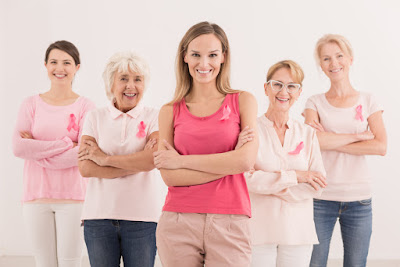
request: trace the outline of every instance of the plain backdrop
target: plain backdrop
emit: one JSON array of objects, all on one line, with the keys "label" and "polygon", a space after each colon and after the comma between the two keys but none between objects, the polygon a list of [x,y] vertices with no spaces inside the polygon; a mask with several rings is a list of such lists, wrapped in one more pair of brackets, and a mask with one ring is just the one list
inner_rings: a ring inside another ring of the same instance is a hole
[{"label": "plain backdrop", "polygon": [[[81,53],[81,67],[76,76],[73,87],[77,93],[90,98],[100,107],[106,105],[107,101],[101,76],[106,61],[114,52],[122,50],[134,50],[147,60],[151,69],[151,81],[143,100],[147,104],[158,108],[171,99],[175,84],[174,63],[178,44],[187,29],[195,23],[206,20],[217,23],[226,31],[231,45],[232,59],[231,83],[233,88],[250,91],[257,97],[259,105],[259,115],[266,111],[268,103],[263,91],[263,85],[268,67],[280,60],[292,58],[302,66],[306,74],[302,95],[292,110],[292,116],[302,120],[300,114],[308,97],[328,90],[329,82],[314,61],[313,54],[314,45],[323,34],[330,33],[342,34],[349,39],[354,49],[354,61],[351,73],[352,83],[356,89],[373,93],[384,108],[384,119],[388,135],[388,151],[386,157],[370,156],[368,162],[374,178],[373,213],[373,231],[369,259],[400,259],[400,193],[399,169],[400,149],[398,134],[400,118],[399,98],[400,52],[400,37],[398,28],[400,24],[400,5],[398,1],[342,0],[331,1],[321,0],[276,0],[250,1],[223,0],[181,1],[176,0],[162,1],[113,1],[95,0],[81,1],[40,0],[36,1],[24,0],[0,0],[0,86],[1,90],[0,123],[1,130],[0,171],[0,255],[31,255],[31,248],[23,228],[21,199],[23,160],[14,157],[11,146],[11,137],[20,103],[25,97],[49,90],[49,83],[44,65],[44,52],[51,42],[64,39],[73,42]],[[340,232],[336,230],[332,241],[330,258],[342,258]]]}]

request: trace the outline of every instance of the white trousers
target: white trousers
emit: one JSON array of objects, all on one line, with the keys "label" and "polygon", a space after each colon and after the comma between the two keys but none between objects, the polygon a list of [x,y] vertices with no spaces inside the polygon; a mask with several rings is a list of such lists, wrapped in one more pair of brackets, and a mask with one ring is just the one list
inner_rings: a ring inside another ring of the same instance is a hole
[{"label": "white trousers", "polygon": [[83,240],[83,235],[80,218],[83,204],[79,203],[68,204],[58,203],[29,203],[23,205],[23,214],[27,233],[32,243],[33,250],[37,267],[80,267],[82,254]]},{"label": "white trousers", "polygon": [[252,246],[252,267],[309,267],[313,246],[314,245],[266,245]]}]

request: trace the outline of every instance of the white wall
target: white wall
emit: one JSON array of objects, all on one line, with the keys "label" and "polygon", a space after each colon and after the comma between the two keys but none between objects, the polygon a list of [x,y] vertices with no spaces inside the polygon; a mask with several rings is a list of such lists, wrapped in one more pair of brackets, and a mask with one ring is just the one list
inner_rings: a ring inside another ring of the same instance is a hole
[{"label": "white wall", "polygon": [[[43,64],[44,52],[51,42],[62,39],[72,41],[80,49],[82,64],[74,84],[76,92],[91,98],[99,107],[106,103],[101,76],[107,58],[117,50],[134,49],[148,61],[151,68],[151,83],[144,100],[147,104],[159,107],[171,98],[174,88],[174,59],[179,41],[188,28],[199,21],[208,20],[219,24],[227,32],[232,48],[232,84],[234,88],[248,90],[259,98],[259,115],[266,111],[267,101],[263,94],[263,84],[268,67],[279,60],[288,58],[296,61],[304,68],[306,75],[303,94],[293,110],[293,115],[298,117],[308,96],[326,91],[329,83],[317,68],[313,58],[313,50],[316,40],[326,33],[338,33],[347,37],[355,49],[355,59],[352,72],[352,81],[356,89],[372,92],[379,98],[385,109],[384,116],[389,138],[388,154],[384,157],[370,157],[369,162],[375,181],[374,202],[374,225],[370,253],[370,259],[400,259],[400,214],[398,206],[400,199],[398,191],[400,187],[398,163],[400,144],[395,136],[400,120],[399,104],[400,90],[398,77],[400,72],[400,36],[398,30],[400,23],[400,5],[397,1],[341,0],[332,1],[318,0],[299,1],[295,0],[253,1],[219,0],[188,1],[108,1],[102,0],[74,1],[46,0],[36,1],[22,0],[10,1],[0,0],[0,39],[1,137],[4,141],[0,154],[0,253],[15,255],[30,254],[30,247],[24,232],[21,213],[22,175],[23,161],[14,157],[11,148],[11,136],[20,102],[27,96],[48,90],[49,84]],[[331,258],[341,257],[341,244],[337,232],[332,241]]]}]

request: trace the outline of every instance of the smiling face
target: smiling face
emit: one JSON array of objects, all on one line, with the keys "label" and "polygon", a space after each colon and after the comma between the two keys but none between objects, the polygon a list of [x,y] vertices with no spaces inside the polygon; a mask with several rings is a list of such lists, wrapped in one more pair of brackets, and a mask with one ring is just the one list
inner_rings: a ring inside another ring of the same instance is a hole
[{"label": "smiling face", "polygon": [[[265,94],[269,97],[269,109],[274,109],[272,110],[278,111],[285,112],[289,110],[290,108],[298,98],[301,93],[302,89],[301,89],[294,93],[289,94],[284,86],[281,91],[277,91],[273,90],[270,83],[265,83],[264,86],[265,90]],[[282,67],[275,72],[272,76],[270,80],[274,80],[285,84],[296,83],[300,82],[293,80],[290,69],[286,68],[287,67]]]},{"label": "smiling face", "polygon": [[331,81],[339,81],[343,79],[348,79],[350,67],[352,63],[352,57],[343,52],[339,45],[333,42],[325,43],[321,48],[320,53],[320,64],[321,68]]},{"label": "smiling face", "polygon": [[134,108],[140,101],[143,95],[144,87],[144,76],[136,72],[130,70],[127,72],[116,72],[114,76],[113,87],[112,85],[111,91],[114,96],[116,101],[114,106],[121,111],[126,112]]},{"label": "smiling face", "polygon": [[189,72],[193,79],[193,83],[198,83],[202,84],[215,83],[218,75],[220,71],[221,65],[224,61],[224,55],[222,51],[222,45],[220,40],[213,34],[203,34],[194,39],[189,43],[187,51],[184,57],[184,62],[188,64]]},{"label": "smiling face", "polygon": [[66,84],[70,85],[72,82],[76,73],[79,69],[80,65],[75,65],[74,59],[67,53],[58,49],[54,49],[50,51],[47,62],[45,62],[45,66],[47,70],[49,79],[52,83],[61,84]]}]

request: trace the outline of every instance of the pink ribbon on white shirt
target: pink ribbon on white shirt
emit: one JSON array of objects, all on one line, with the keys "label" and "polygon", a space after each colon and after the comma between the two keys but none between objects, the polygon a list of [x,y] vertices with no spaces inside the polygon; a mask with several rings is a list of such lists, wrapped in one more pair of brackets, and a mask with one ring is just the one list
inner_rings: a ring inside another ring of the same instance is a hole
[{"label": "pink ribbon on white shirt", "polygon": [[304,143],[302,142],[300,142],[298,146],[297,145],[296,149],[290,152],[287,153],[291,155],[296,155],[300,153],[300,152],[304,147]]},{"label": "pink ribbon on white shirt", "polygon": [[146,131],[145,133],[146,126],[144,122],[142,120],[138,126],[138,131],[136,135],[139,138],[144,138],[146,135]]},{"label": "pink ribbon on white shirt", "polygon": [[229,114],[230,116],[231,111],[230,107],[227,105],[226,104],[223,110],[223,115],[220,120],[228,120],[229,118]]},{"label": "pink ribbon on white shirt", "polygon": [[79,130],[79,126],[76,123],[76,118],[74,114],[70,114],[70,119],[69,124],[67,128],[68,131],[71,131],[71,129],[75,129],[73,130],[77,131]]},{"label": "pink ribbon on white shirt", "polygon": [[356,114],[355,119],[357,120],[364,121],[364,119],[362,113],[362,105],[358,105],[356,108]]}]

